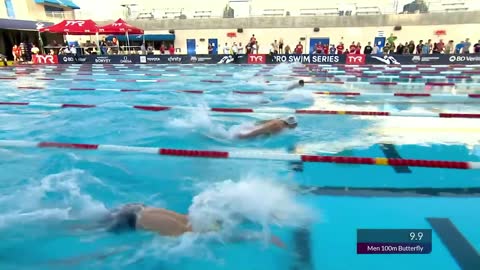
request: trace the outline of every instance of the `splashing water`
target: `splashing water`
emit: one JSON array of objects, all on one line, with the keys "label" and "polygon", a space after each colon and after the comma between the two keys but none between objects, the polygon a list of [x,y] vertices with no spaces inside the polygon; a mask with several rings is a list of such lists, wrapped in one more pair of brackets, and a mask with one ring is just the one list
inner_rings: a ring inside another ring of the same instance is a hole
[{"label": "splashing water", "polygon": [[0,216],[0,228],[15,226],[22,224],[37,222],[41,220],[64,220],[72,218],[83,218],[101,214],[107,211],[104,205],[100,202],[95,200],[89,195],[82,192],[80,183],[96,182],[101,181],[80,170],[76,169],[46,176],[36,184],[31,184],[25,189],[17,191],[1,198],[0,202],[3,212]]},{"label": "splashing water", "polygon": [[248,177],[240,182],[234,182],[230,180],[214,184],[193,198],[193,202],[189,209],[188,215],[194,232],[202,232],[210,230],[213,224],[220,222],[222,226],[221,230],[228,233],[232,232],[240,227],[244,220],[261,226],[264,233],[268,233],[269,226],[273,225],[283,227],[298,227],[303,226],[312,221],[313,217],[313,212],[305,206],[296,201],[295,194],[291,191],[277,182],[252,177]]}]

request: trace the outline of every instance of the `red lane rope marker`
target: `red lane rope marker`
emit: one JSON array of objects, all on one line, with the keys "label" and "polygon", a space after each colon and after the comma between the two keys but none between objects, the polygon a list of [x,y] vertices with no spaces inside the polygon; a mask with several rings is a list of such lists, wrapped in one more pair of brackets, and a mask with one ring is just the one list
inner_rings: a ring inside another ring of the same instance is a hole
[{"label": "red lane rope marker", "polygon": [[95,108],[96,106],[97,105],[85,104],[62,104],[62,108]]},{"label": "red lane rope marker", "polygon": [[392,97],[390,96],[399,97],[433,97],[456,98],[480,98],[480,94],[442,94],[420,93],[404,93],[400,92],[390,93],[381,93],[383,92],[377,93],[373,92],[371,93],[365,92],[367,93],[353,92],[333,92],[324,91],[320,92],[312,92],[317,95],[338,96],[361,96],[384,97]]},{"label": "red lane rope marker", "polygon": [[409,97],[429,97],[432,95],[428,93],[394,93],[394,96]]},{"label": "red lane rope marker", "polygon": [[253,113],[254,111],[253,109],[241,108],[211,108],[211,111],[218,112],[229,112],[246,113]]},{"label": "red lane rope marker", "polygon": [[170,110],[171,108],[172,107],[162,106],[150,106],[136,105],[132,108],[143,110],[150,111],[161,111]]},{"label": "red lane rope marker", "polygon": [[51,148],[60,149],[83,150],[90,150],[110,152],[131,153],[138,153],[179,157],[222,159],[262,160],[273,161],[300,161],[314,163],[325,163],[346,164],[363,165],[386,166],[401,166],[452,169],[480,169],[480,162],[436,160],[402,159],[394,158],[364,157],[342,156],[330,156],[308,155],[290,154],[282,152],[277,152],[273,153],[270,151],[237,149],[228,151],[208,150],[175,149],[152,147],[146,147],[115,145],[88,144],[84,143],[54,142],[43,142],[12,140],[0,140],[0,147],[13,148],[40,148],[47,149]]},{"label": "red lane rope marker", "polygon": [[[287,114],[334,115],[346,115],[369,116],[389,116],[412,117],[429,117],[452,118],[480,118],[480,113],[447,113],[425,112],[404,112],[374,111],[353,111],[331,110],[312,110],[304,109],[300,110],[290,109],[274,109],[262,108],[258,109],[244,108],[210,108],[210,111],[214,112],[233,113],[256,113]],[[13,106],[18,105],[25,106],[36,106],[52,108],[93,108],[102,107],[101,105],[83,104],[65,104],[43,103],[33,102],[35,103],[21,102],[0,102],[0,105]],[[130,106],[130,105],[119,105],[116,107],[109,106],[105,108],[120,108],[118,109],[132,108],[142,110],[159,112],[172,109],[195,110],[198,108],[193,107],[175,106],[177,107],[161,106],[139,105]]]},{"label": "red lane rope marker", "polygon": [[93,88],[71,88],[68,90],[75,91],[93,91],[97,89]]},{"label": "red lane rope marker", "polygon": [[375,85],[396,85],[399,83],[395,82],[370,82],[370,84]]},{"label": "red lane rope marker", "polygon": [[468,96],[471,98],[480,98],[480,94],[469,94]]},{"label": "red lane rope marker", "polygon": [[447,82],[426,82],[425,85],[430,86],[455,86],[455,83]]},{"label": "red lane rope marker", "polygon": [[0,77],[0,80],[15,80],[18,78],[14,77]]},{"label": "red lane rope marker", "polygon": [[349,96],[351,95],[358,96],[362,94],[358,92],[329,92],[324,91],[320,92],[314,92],[314,94],[323,95],[340,95]]},{"label": "red lane rope marker", "polygon": [[177,90],[180,92],[195,94],[202,94],[205,92],[202,90]]}]

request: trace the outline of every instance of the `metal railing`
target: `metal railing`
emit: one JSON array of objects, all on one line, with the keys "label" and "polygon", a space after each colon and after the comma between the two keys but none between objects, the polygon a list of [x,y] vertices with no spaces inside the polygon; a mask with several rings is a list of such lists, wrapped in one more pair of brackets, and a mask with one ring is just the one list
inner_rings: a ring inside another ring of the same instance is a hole
[{"label": "metal railing", "polygon": [[45,15],[47,18],[48,19],[59,20],[63,20],[68,19],[66,20],[75,19],[75,15],[73,11],[45,11]]}]

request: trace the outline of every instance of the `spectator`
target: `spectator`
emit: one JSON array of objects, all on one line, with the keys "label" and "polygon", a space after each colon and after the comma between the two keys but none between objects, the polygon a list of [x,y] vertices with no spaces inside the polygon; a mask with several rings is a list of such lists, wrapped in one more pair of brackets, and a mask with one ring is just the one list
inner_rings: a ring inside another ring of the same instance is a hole
[{"label": "spectator", "polygon": [[303,52],[303,44],[302,46],[301,42],[299,42],[296,47],[295,49],[295,53],[298,54],[302,54]]},{"label": "spectator", "polygon": [[393,35],[393,33],[391,33],[391,35],[387,38],[387,42],[391,44],[394,44],[397,39],[397,37]]},{"label": "spectator", "polygon": [[238,54],[243,54],[243,50],[244,50],[242,43],[240,42],[238,46]]},{"label": "spectator", "polygon": [[48,54],[51,55],[55,55],[55,51],[52,49],[50,49]]},{"label": "spectator", "polygon": [[208,53],[209,55],[213,54],[213,44],[210,44],[209,42],[208,47]]},{"label": "spectator", "polygon": [[445,46],[444,41],[443,43],[443,39],[439,39],[441,40],[437,43],[437,48],[439,52],[440,53],[444,52]]},{"label": "spectator", "polygon": [[142,43],[140,48],[142,56],[143,55],[147,54],[146,53],[146,48],[145,43]]},{"label": "spectator", "polygon": [[396,54],[400,54],[399,55],[403,54],[404,50],[404,46],[401,42],[397,47],[396,50]]},{"label": "spectator", "polygon": [[0,55],[0,61],[2,61],[4,66],[8,66],[8,64],[7,57],[5,55],[1,54]]},{"label": "spectator", "polygon": [[20,57],[21,51],[20,47],[16,45],[14,45],[12,49],[12,54],[14,58],[14,62],[18,62],[20,61]]},{"label": "spectator", "polygon": [[334,44],[331,44],[330,51],[329,49],[329,54],[333,55],[336,54],[336,49]]},{"label": "spectator", "polygon": [[348,49],[346,49],[343,54],[347,55],[348,54],[350,53]]},{"label": "spectator", "polygon": [[274,54],[278,54],[279,48],[279,46],[277,40],[275,40],[274,43]]},{"label": "spectator", "polygon": [[250,41],[246,46],[245,48],[246,50],[247,55],[250,54],[252,54],[252,49]]},{"label": "spectator", "polygon": [[355,42],[352,42],[352,43],[349,48],[349,52],[354,53],[356,51],[356,47]]},{"label": "spectator", "polygon": [[326,55],[330,54],[329,53],[329,48],[328,44],[324,44],[323,46],[322,44],[322,48],[323,52],[322,53]]},{"label": "spectator", "polygon": [[423,44],[422,50],[422,54],[429,54],[430,50],[430,46],[427,42],[426,44]]},{"label": "spectator", "polygon": [[434,43],[432,53],[434,54],[438,54],[440,53],[439,48],[439,47],[438,43]]},{"label": "spectator", "polygon": [[480,52],[480,39],[474,46],[474,52],[475,54],[479,54]]},{"label": "spectator", "polygon": [[362,47],[360,42],[358,42],[355,48],[355,52],[353,53],[357,54],[361,54],[361,49]]},{"label": "spectator", "polygon": [[175,49],[173,44],[170,44],[169,49],[169,51],[170,55],[174,55],[175,53]]},{"label": "spectator", "polygon": [[373,48],[371,46],[371,42],[368,42],[367,46],[365,46],[363,53],[366,54],[371,54],[373,50]]},{"label": "spectator", "polygon": [[283,39],[280,39],[279,44],[279,53],[282,54],[284,53],[284,43]]},{"label": "spectator", "polygon": [[37,45],[33,45],[32,44],[31,53],[36,55],[37,53],[38,55],[40,51],[38,47],[35,46]]},{"label": "spectator", "polygon": [[273,43],[272,42],[269,52],[270,55],[274,55],[275,53],[275,44]]},{"label": "spectator", "polygon": [[76,45],[71,45],[70,52],[71,55],[73,55],[73,58],[75,62],[78,62],[78,52],[75,46]]},{"label": "spectator", "polygon": [[223,48],[223,54],[227,55],[230,54],[230,49],[228,45],[228,43],[225,43],[224,47]]},{"label": "spectator", "polygon": [[380,54],[381,52],[381,51],[378,45],[376,43],[373,48],[372,54],[377,55],[375,54]]},{"label": "spectator", "polygon": [[415,45],[413,40],[409,42],[408,46],[409,54],[414,54],[415,52]]},{"label": "spectator", "polygon": [[343,42],[340,42],[338,46],[337,44],[336,50],[337,48],[337,54],[343,54],[345,47],[344,49],[344,45]]},{"label": "spectator", "polygon": [[252,35],[251,39],[250,40],[251,45],[252,45],[256,43],[256,40],[255,35]]},{"label": "spectator", "polygon": [[259,46],[258,41],[255,41],[256,52],[258,55],[259,51]]},{"label": "spectator", "polygon": [[[165,54],[166,48],[165,44],[162,42],[160,48],[160,52],[162,55]],[[152,49],[152,53],[153,55],[153,51]]]},{"label": "spectator", "polygon": [[389,54],[390,52],[390,43],[387,43],[383,48],[383,54]]},{"label": "spectator", "polygon": [[322,44],[321,43],[317,43],[316,45],[315,43],[315,53],[318,54],[322,54],[324,53]]},{"label": "spectator", "polygon": [[465,41],[463,49],[463,53],[465,54],[469,54],[470,52],[471,43],[468,37]]},{"label": "spectator", "polygon": [[453,49],[454,49],[454,41],[452,40],[450,40],[447,44],[444,51],[446,55],[447,54],[451,54]]},{"label": "spectator", "polygon": [[252,54],[258,54],[257,49],[257,42],[255,42],[257,41],[253,42],[251,48],[252,46],[251,51],[252,49]]},{"label": "spectator", "polygon": [[285,54],[288,55],[291,53],[291,49],[289,45],[286,45],[285,48]]},{"label": "spectator", "polygon": [[432,53],[433,49],[433,46],[432,41],[430,38],[427,43],[428,47],[428,51],[427,54],[428,54]]},{"label": "spectator", "polygon": [[390,43],[389,49],[390,49],[389,53],[392,54],[396,53],[395,52],[395,47],[396,49],[395,43]]},{"label": "spectator", "polygon": [[455,54],[459,54],[463,52],[462,51],[464,47],[464,41],[462,41],[456,45],[455,48]]},{"label": "spectator", "polygon": [[423,44],[423,40],[420,40],[418,45],[416,47],[416,54],[422,54]]},{"label": "spectator", "polygon": [[409,46],[408,42],[406,42],[403,48],[403,54],[407,54],[406,55],[410,54],[408,44]]},{"label": "spectator", "polygon": [[238,54],[238,47],[236,43],[237,42],[233,42],[233,44],[231,50],[231,51],[235,58]]}]

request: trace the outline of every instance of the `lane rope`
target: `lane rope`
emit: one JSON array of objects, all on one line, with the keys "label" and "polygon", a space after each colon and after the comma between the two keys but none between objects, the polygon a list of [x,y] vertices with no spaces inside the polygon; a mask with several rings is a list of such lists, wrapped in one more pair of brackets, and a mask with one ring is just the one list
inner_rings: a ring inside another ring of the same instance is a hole
[{"label": "lane rope", "polygon": [[[427,112],[404,112],[400,111],[396,112],[386,111],[357,111],[335,110],[298,109],[283,108],[259,108],[255,109],[251,108],[240,108],[214,107],[208,110],[212,112],[231,113],[258,113],[281,114],[296,114],[319,115],[338,115],[361,116],[390,116],[413,117],[424,117],[447,118],[480,118],[480,113]],[[179,106],[143,105],[117,105],[76,104],[72,103],[54,103],[32,102],[25,102],[5,101],[0,103],[0,107],[19,106],[24,106],[52,108],[77,108],[88,109],[97,108],[120,109],[130,108],[148,111],[164,111],[173,109],[194,110],[199,110],[195,107]]]},{"label": "lane rope", "polygon": [[313,163],[329,163],[344,164],[367,165],[392,166],[403,166],[433,168],[458,169],[480,169],[480,162],[431,160],[367,157],[335,156],[327,156],[296,154],[277,152],[267,152],[248,150],[222,151],[210,150],[172,149],[168,148],[146,147],[115,145],[89,144],[81,143],[47,142],[43,142],[16,140],[0,140],[0,147],[9,148],[48,148],[65,149],[88,150],[125,153],[137,153],[161,155],[168,156],[205,158],[228,159],[258,160],[281,161],[299,161]]}]

